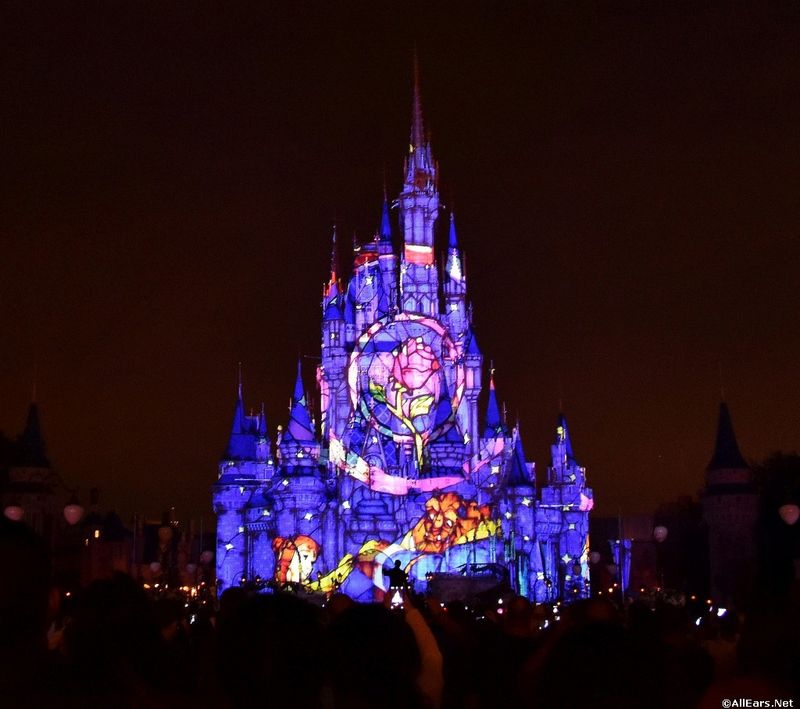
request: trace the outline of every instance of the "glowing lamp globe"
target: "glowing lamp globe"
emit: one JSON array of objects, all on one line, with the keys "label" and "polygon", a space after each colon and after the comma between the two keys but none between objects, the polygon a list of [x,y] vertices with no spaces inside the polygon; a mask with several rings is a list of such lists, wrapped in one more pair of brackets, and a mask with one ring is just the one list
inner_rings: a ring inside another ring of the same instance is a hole
[{"label": "glowing lamp globe", "polygon": [[4,512],[4,516],[11,521],[18,522],[22,520],[24,516],[24,509],[20,505],[12,504],[5,507]]},{"label": "glowing lamp globe", "polygon": [[785,504],[780,507],[778,511],[781,518],[786,524],[792,526],[800,519],[800,507],[795,504]]},{"label": "glowing lamp globe", "polygon": [[149,566],[150,569],[152,573],[157,573],[161,570],[161,566],[160,562],[154,561]]},{"label": "glowing lamp globe", "polygon": [[64,507],[63,514],[66,521],[69,525],[74,526],[82,519],[84,513],[84,509],[79,503],[69,503]]},{"label": "glowing lamp globe", "polygon": [[589,559],[591,564],[596,564],[600,561],[601,557],[601,556],[600,552],[596,551],[592,551],[589,555]]},{"label": "glowing lamp globe", "polygon": [[654,527],[653,536],[656,542],[661,543],[665,541],[668,535],[668,528],[662,525]]}]

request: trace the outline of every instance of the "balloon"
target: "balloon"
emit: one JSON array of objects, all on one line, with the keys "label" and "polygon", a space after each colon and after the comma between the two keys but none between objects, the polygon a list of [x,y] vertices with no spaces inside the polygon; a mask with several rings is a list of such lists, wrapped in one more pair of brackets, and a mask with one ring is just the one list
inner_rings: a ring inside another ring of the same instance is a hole
[{"label": "balloon", "polygon": [[653,536],[656,542],[660,543],[664,541],[668,535],[668,528],[662,525],[657,525],[653,530]]},{"label": "balloon", "polygon": [[778,511],[781,518],[785,523],[791,526],[795,524],[800,518],[800,507],[795,504],[785,504],[780,507]]},{"label": "balloon", "polygon": [[600,552],[596,551],[592,551],[589,555],[589,559],[591,564],[596,564],[600,561],[601,557],[601,556]]},{"label": "balloon", "polygon": [[156,561],[153,561],[149,566],[150,569],[154,574],[159,572],[161,570],[161,566],[160,562]]},{"label": "balloon", "polygon": [[65,519],[69,525],[73,526],[79,522],[83,516],[84,512],[84,508],[80,504],[74,503],[69,503],[64,507],[63,514]]},{"label": "balloon", "polygon": [[5,507],[4,512],[5,517],[10,520],[17,522],[22,520],[24,516],[24,510],[20,505],[12,504]]}]

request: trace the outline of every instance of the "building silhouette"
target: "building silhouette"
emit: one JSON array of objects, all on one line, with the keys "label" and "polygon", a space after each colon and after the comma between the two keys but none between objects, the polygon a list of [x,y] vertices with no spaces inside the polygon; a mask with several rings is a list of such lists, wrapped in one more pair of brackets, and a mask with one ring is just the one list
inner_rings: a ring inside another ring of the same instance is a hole
[{"label": "building silhouette", "polygon": [[706,468],[705,487],[702,496],[703,517],[708,533],[709,573],[710,591],[713,599],[722,604],[740,603],[747,594],[756,566],[755,525],[758,513],[758,495],[751,470],[740,451],[727,404],[723,400],[719,407],[718,422],[714,450],[710,461]]}]

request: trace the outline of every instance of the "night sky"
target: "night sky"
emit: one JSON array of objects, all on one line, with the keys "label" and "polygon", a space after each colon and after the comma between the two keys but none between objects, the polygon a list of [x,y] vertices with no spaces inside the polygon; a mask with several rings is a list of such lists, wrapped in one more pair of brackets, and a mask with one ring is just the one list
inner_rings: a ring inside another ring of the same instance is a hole
[{"label": "night sky", "polygon": [[411,56],[418,49],[425,120],[441,170],[442,202],[455,205],[460,240],[465,250],[478,342],[497,367],[497,386],[512,418],[520,416],[527,455],[546,467],[560,397],[601,513],[650,512],[659,501],[698,491],[712,448],[721,377],[743,453],[750,459],[800,447],[800,344],[798,278],[800,271],[800,10],[790,4],[731,11],[728,3],[550,4],[512,11],[484,5],[400,3],[341,4],[324,10],[290,3],[80,3],[19,3],[4,10],[0,48],[0,429],[16,436],[23,424],[35,367],[49,453],[62,476],[84,492],[97,485],[105,505],[152,515],[174,504],[180,516],[211,515],[209,489],[230,428],[238,360],[243,363],[247,407],[265,403],[270,430],[285,422],[297,353],[302,353],[309,388],[319,350],[319,302],[334,218],[347,244],[354,230],[366,240],[378,224],[384,170],[391,195],[399,192],[410,120]]}]

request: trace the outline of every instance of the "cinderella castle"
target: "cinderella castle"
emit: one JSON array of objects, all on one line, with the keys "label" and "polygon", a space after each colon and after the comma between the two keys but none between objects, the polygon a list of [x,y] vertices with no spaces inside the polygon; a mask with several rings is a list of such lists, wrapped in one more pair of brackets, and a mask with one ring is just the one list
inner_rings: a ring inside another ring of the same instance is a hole
[{"label": "cinderella castle", "polygon": [[594,503],[584,470],[575,459],[565,418],[559,415],[546,481],[538,488],[534,463],[526,460],[518,425],[509,426],[474,331],[463,258],[451,212],[445,259],[436,260],[436,226],[440,211],[437,165],[423,127],[419,85],[415,76],[409,152],[405,162],[403,188],[394,204],[399,214],[400,249],[396,250],[389,205],[385,196],[380,226],[372,241],[355,249],[351,271],[343,279],[337,271],[335,229],[330,277],[322,290],[321,361],[315,372],[320,410],[311,410],[299,362],[288,418],[271,440],[264,412],[246,416],[240,377],[231,433],[212,492],[217,524],[217,576],[220,589],[255,580],[300,586],[311,593],[341,592],[361,600],[378,599],[389,584],[384,573],[398,561],[418,591],[424,591],[439,578],[499,575],[518,593],[538,602],[586,597],[589,593],[588,515]]}]

